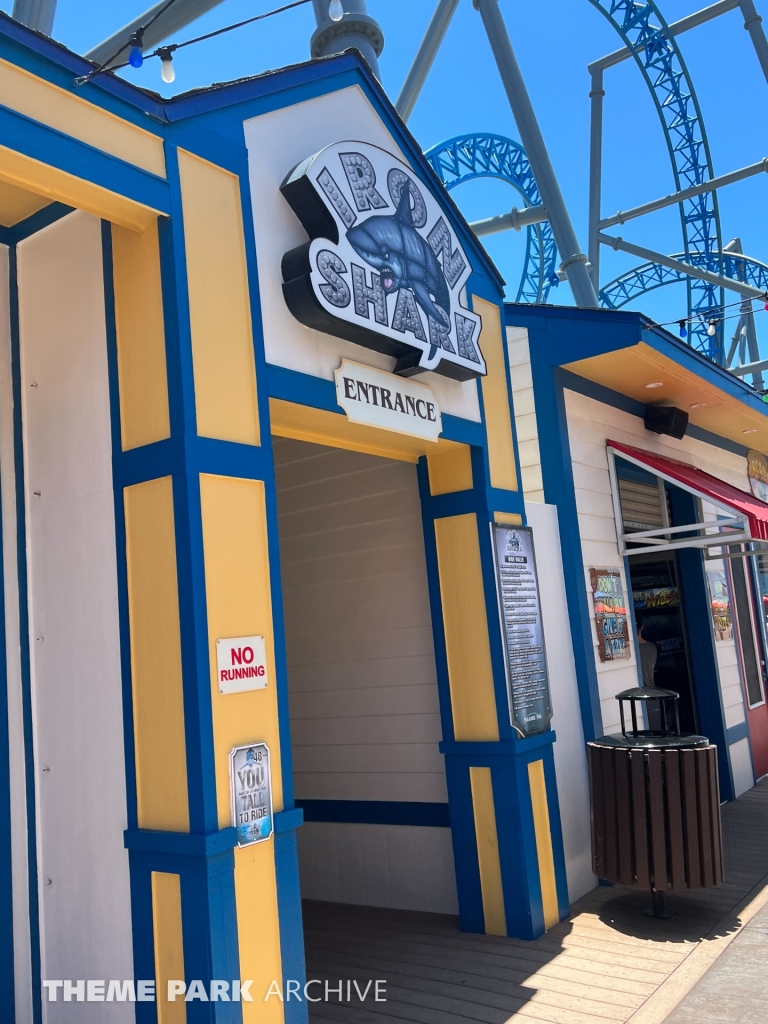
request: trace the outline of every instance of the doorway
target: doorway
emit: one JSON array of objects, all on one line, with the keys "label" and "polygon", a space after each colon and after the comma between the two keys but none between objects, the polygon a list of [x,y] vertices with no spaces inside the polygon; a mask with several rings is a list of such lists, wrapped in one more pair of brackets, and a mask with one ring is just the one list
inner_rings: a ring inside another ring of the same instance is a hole
[{"label": "doorway", "polygon": [[634,610],[639,630],[641,625],[644,640],[655,645],[657,652],[653,681],[655,686],[677,692],[680,698],[679,702],[680,726],[684,732],[698,733],[698,719],[691,670],[688,657],[688,648],[677,559],[674,552],[659,554],[653,553],[634,555],[628,558]]},{"label": "doorway", "polygon": [[444,762],[438,746],[442,737],[420,497],[415,463],[286,438],[273,438],[295,794],[306,820],[297,834],[302,895],[305,900],[405,910],[458,914]]},{"label": "doorway", "polygon": [[766,642],[768,638],[768,559],[764,554],[751,558],[733,557],[729,562],[735,630],[745,701],[755,779],[768,775],[768,705],[766,701]]}]

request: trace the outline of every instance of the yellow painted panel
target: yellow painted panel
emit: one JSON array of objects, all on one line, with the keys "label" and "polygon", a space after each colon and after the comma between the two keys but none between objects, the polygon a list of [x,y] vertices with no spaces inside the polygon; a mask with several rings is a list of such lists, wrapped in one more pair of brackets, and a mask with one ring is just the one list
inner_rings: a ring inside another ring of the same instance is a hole
[{"label": "yellow painted panel", "polygon": [[235,887],[241,979],[253,979],[251,991],[253,1002],[242,1002],[243,1024],[281,1024],[284,1019],[283,1005],[275,995],[263,1002],[273,980],[284,992],[279,934],[277,895],[274,860],[274,838],[262,843],[235,850]]},{"label": "yellow painted panel", "polygon": [[185,980],[184,967],[180,875],[153,871],[151,877],[155,965],[157,1017],[158,1024],[185,1024],[187,1017],[184,999],[178,995],[172,1003],[167,1000],[168,980],[181,981]]},{"label": "yellow painted panel", "polygon": [[50,200],[62,202],[135,231],[142,231],[155,220],[161,212],[127,198],[84,179],[80,178],[6,147],[0,145],[0,181],[26,189]]},{"label": "yellow painted panel", "polygon": [[69,136],[158,176],[166,177],[163,139],[91,103],[84,99],[6,61],[0,59],[0,104]]},{"label": "yellow painted panel", "polygon": [[[217,794],[220,827],[230,826],[229,753],[234,746],[252,742],[264,742],[270,747],[273,801],[276,812],[283,808],[272,614],[264,482],[209,475],[200,477]],[[243,1003],[244,1022],[282,1020],[282,1005],[275,999],[262,1003],[271,979],[280,980],[280,949],[273,839],[254,846],[235,851],[235,882],[238,913],[238,931],[242,979],[254,979],[253,992],[262,993],[253,1004]],[[259,691],[222,695],[218,692],[216,662],[216,639],[263,634],[266,638],[268,687]]]},{"label": "yellow painted panel", "polygon": [[522,517],[520,514],[504,513],[496,512],[494,515],[494,522],[499,525],[510,525],[508,526],[522,525]]},{"label": "yellow painted panel", "polygon": [[480,875],[481,889],[486,934],[506,936],[506,923],[499,851],[491,773],[488,767],[470,767],[470,779]]},{"label": "yellow painted panel", "polygon": [[112,227],[115,306],[122,445],[123,451],[170,437],[170,431],[159,246],[156,222],[139,235],[118,226]]},{"label": "yellow painted panel", "polygon": [[14,225],[30,216],[48,204],[48,200],[34,193],[0,180],[0,224],[9,227]]},{"label": "yellow painted panel", "polygon": [[559,916],[552,842],[543,761],[539,760],[528,764],[528,772],[533,810],[534,827],[542,897],[544,920],[546,930],[555,926],[559,921]]},{"label": "yellow painted panel", "polygon": [[351,422],[344,416],[307,406],[271,398],[269,402],[271,430],[274,435],[350,450],[417,464],[419,456],[454,450],[459,447],[458,443],[439,438],[436,443],[398,433]]},{"label": "yellow painted panel", "polygon": [[[274,806],[276,810],[282,809],[281,773],[275,674],[274,646],[264,482],[203,474],[200,478],[208,623],[219,827],[229,827],[231,817],[228,770],[229,753],[233,746],[259,741],[270,747]],[[221,696],[217,686],[216,639],[263,634],[266,638],[268,686],[264,689]]]},{"label": "yellow painted panel", "polygon": [[482,576],[477,521],[474,513],[435,520],[438,565],[451,699],[455,737],[457,741],[498,741],[499,737],[488,631],[488,624]]},{"label": "yellow painted panel", "polygon": [[125,488],[126,544],[137,787],[138,823],[141,828],[183,832],[189,829],[182,676],[172,485],[170,476]]},{"label": "yellow painted panel", "polygon": [[430,492],[433,496],[472,489],[473,484],[473,477],[471,459],[471,451],[469,446],[461,445],[451,450],[427,456]]},{"label": "yellow painted panel", "polygon": [[234,175],[180,149],[178,153],[183,208],[198,435],[255,445],[260,444],[254,353],[239,179]]},{"label": "yellow painted panel", "polygon": [[472,296],[473,309],[482,317],[482,331],[480,342],[487,367],[487,375],[481,379],[486,426],[491,485],[496,488],[517,491],[518,485],[514,449],[510,401],[504,353],[504,341],[499,307],[476,296]]}]

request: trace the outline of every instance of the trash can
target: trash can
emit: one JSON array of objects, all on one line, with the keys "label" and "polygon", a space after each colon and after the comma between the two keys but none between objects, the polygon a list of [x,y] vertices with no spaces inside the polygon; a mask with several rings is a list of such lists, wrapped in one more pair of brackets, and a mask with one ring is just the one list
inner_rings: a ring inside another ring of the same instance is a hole
[{"label": "trash can", "polygon": [[[677,692],[642,686],[619,693],[622,734],[608,735],[588,744],[591,810],[593,871],[602,880],[651,891],[655,915],[664,917],[664,895],[665,891],[706,888],[723,883],[723,867],[717,753],[717,748],[704,736],[680,733]],[[629,702],[631,726],[627,729],[624,702]],[[655,728],[643,728],[643,705],[646,719]]]}]

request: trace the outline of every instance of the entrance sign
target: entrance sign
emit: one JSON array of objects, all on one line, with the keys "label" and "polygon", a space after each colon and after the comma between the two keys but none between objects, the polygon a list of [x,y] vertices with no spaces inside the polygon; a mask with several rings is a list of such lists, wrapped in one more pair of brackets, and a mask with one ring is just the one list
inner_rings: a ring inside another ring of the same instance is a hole
[{"label": "entrance sign", "polygon": [[335,372],[337,402],[345,411],[349,420],[437,442],[442,429],[441,413],[436,399],[430,387],[366,366],[345,360]]},{"label": "entrance sign", "polygon": [[603,662],[630,658],[630,648],[626,606],[623,591],[620,572],[615,569],[589,569],[593,595],[599,658]]},{"label": "entrance sign", "polygon": [[284,180],[280,190],[310,236],[310,241],[286,253],[282,259],[283,291],[288,308],[303,324],[399,359],[395,372],[408,377],[428,369],[462,381],[487,373],[479,344],[481,318],[467,308],[464,287],[472,271],[470,261],[450,225],[450,219],[425,182],[393,154],[364,142],[346,141],[329,146],[300,163]]},{"label": "entrance sign", "polygon": [[248,846],[268,839],[273,831],[270,756],[269,748],[263,743],[234,747],[230,754],[230,772],[232,824],[238,831],[238,846]]},{"label": "entrance sign", "polygon": [[545,731],[552,713],[532,531],[526,527],[514,527],[492,524],[497,579],[506,657],[506,665],[511,724],[523,738]]},{"label": "entrance sign", "polygon": [[266,647],[264,635],[216,640],[218,688],[221,695],[255,690],[267,687]]}]

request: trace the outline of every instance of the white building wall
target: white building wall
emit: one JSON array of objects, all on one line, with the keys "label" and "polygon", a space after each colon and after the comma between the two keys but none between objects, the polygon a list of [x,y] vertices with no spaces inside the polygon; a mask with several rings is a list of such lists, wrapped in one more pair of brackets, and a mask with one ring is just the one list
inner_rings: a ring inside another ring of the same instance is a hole
[{"label": "white building wall", "polygon": [[[679,439],[646,431],[641,418],[575,392],[565,391],[565,403],[585,572],[585,585],[591,601],[590,568],[618,568],[627,594],[623,560],[619,555],[608,468],[606,441],[611,439],[690,464],[749,492],[745,458],[689,436]],[[604,731],[610,734],[621,727],[615,694],[638,683],[635,651],[628,661],[601,663],[597,651],[597,637],[593,618],[593,638]],[[715,644],[726,728],[745,721],[744,702],[733,642],[720,641]],[[741,740],[730,746],[731,764],[738,793],[754,784],[750,764],[748,773],[744,752],[749,742]]]},{"label": "white building wall", "polygon": [[21,668],[18,569],[18,544],[15,484],[14,412],[9,297],[9,268],[8,249],[2,245],[0,252],[0,469],[2,508],[3,584],[5,607],[6,682],[7,682],[10,784],[13,934],[13,968],[16,1020],[25,1024],[32,1021],[32,983],[29,890],[29,869],[26,769]]},{"label": "white building wall", "polygon": [[[415,465],[287,439],[274,438],[296,798],[303,799],[447,803],[444,763],[438,749],[441,731],[420,504]],[[456,913],[456,902],[449,829],[414,826],[366,825],[317,822],[304,825],[298,832],[303,895],[313,898]]]},{"label": "white building wall", "polygon": [[[307,241],[306,233],[278,188],[298,163],[341,139],[360,140],[380,147],[409,162],[360,88],[353,86],[251,118],[244,123],[245,141],[248,149],[255,238],[259,270],[259,287],[266,361],[329,380],[344,358],[392,372],[395,359],[306,327],[291,315],[282,293],[281,259],[287,251]],[[477,381],[459,382],[429,371],[418,378],[431,387],[443,412],[480,422]]]},{"label": "white building wall", "polygon": [[543,486],[538,428],[531,369],[528,333],[527,329],[507,327],[507,337],[515,420],[522,485],[526,500],[541,503],[545,502]]},{"label": "white building wall", "polygon": [[[133,972],[128,857],[122,841],[127,822],[110,420],[100,220],[78,211],[20,243],[18,253],[22,400],[35,785],[42,975],[43,979],[131,979]],[[135,1018],[131,1003],[44,1002],[45,1024],[125,1024]]]}]

